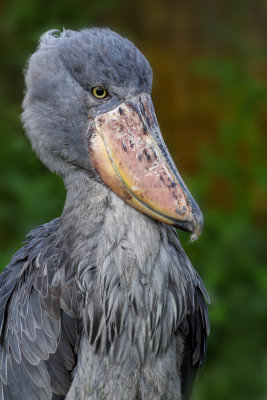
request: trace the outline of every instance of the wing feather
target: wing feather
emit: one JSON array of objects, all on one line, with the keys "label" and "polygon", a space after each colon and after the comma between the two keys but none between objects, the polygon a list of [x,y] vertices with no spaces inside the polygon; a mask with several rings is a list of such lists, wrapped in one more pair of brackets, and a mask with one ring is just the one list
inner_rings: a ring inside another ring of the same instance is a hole
[{"label": "wing feather", "polygon": [[185,346],[184,351],[184,358],[181,367],[182,389],[184,400],[189,400],[192,390],[193,384],[198,374],[206,359],[207,347],[207,337],[209,333],[209,323],[207,307],[204,295],[199,286],[196,286],[194,296],[194,307],[181,324],[180,329],[184,337],[184,342]]},{"label": "wing feather", "polygon": [[[180,324],[177,333],[178,337],[182,336],[184,345],[183,356],[182,362],[177,362],[180,367],[180,372],[182,384],[182,388],[183,400],[189,400],[191,395],[193,385],[198,373],[205,362],[207,350],[207,338],[209,334],[209,319],[207,307],[207,303],[209,303],[209,297],[204,285],[200,277],[191,264],[178,239],[175,231],[170,228],[169,235],[169,243],[173,248],[174,251],[179,258],[179,262],[182,267],[186,283],[186,287],[185,292],[187,311],[186,315]],[[182,356],[177,353],[177,360]],[[179,299],[176,299],[178,306],[179,304]]]},{"label": "wing feather", "polygon": [[59,399],[64,398],[70,388],[71,374],[76,362],[75,348],[79,339],[77,322],[78,318],[78,300],[74,280],[65,281],[65,266],[59,249],[56,245],[56,232],[61,220],[57,219],[36,229],[27,237],[25,245],[15,255],[8,266],[0,276],[0,400],[10,400],[15,398],[37,400]]}]

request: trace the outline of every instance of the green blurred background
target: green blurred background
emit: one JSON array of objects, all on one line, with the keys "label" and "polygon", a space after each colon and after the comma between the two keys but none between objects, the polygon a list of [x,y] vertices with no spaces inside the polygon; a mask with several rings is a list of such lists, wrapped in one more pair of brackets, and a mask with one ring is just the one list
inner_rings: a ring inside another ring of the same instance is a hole
[{"label": "green blurred background", "polygon": [[154,71],[153,99],[163,135],[181,173],[202,209],[205,217],[205,227],[203,235],[197,243],[189,244],[188,234],[179,234],[186,251],[203,278],[211,297],[210,313],[211,323],[207,361],[194,392],[194,400],[250,400],[267,399],[267,275],[266,271],[267,239],[264,235],[267,219],[267,189],[266,150],[267,106],[267,2],[262,0],[206,0],[202,1],[182,0],[136,0],[127,2],[122,0],[78,0],[71,2],[64,0],[51,1],[39,0],[2,0],[0,4],[0,135],[0,161],[1,169],[0,192],[0,264],[3,269],[30,229],[60,215],[66,193],[61,179],[46,170],[32,152],[30,145],[25,138],[20,121],[21,105],[24,90],[23,71],[28,57],[34,51],[41,33],[52,28],[76,28],[96,26],[108,26],[131,39],[148,58]]}]

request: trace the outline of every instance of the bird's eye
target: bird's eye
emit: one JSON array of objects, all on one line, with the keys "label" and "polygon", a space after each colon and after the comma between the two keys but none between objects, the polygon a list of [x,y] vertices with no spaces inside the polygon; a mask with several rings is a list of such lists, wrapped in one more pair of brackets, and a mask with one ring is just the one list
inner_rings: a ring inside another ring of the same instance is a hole
[{"label": "bird's eye", "polygon": [[107,97],[108,93],[107,90],[99,86],[92,88],[92,93],[95,97],[99,99],[103,99],[103,98]]}]

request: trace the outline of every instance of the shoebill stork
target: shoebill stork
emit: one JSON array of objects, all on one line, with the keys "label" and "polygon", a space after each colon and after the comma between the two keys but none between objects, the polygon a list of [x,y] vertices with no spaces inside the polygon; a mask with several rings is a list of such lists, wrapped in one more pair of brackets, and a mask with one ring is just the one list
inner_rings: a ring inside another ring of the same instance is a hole
[{"label": "shoebill stork", "polygon": [[152,70],[147,60],[130,41],[107,29],[94,28],[78,31],[50,31],[41,36],[39,48],[30,58],[26,75],[26,88],[22,119],[28,137],[37,155],[50,170],[62,176],[67,190],[65,206],[60,217],[35,229],[29,233],[22,248],[16,253],[0,277],[0,400],[46,400],[50,399],[101,400],[180,400],[189,398],[192,384],[197,372],[205,360],[207,335],[209,330],[206,303],[208,296],[199,276],[190,263],[176,235],[175,227],[191,233],[194,239],[200,235],[203,223],[202,214],[180,176],[162,138],[151,100]]}]

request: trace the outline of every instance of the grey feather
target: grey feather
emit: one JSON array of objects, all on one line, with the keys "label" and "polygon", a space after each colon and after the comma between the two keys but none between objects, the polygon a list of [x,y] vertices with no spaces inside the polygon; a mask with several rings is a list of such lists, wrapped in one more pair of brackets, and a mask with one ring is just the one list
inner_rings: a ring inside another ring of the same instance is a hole
[{"label": "grey feather", "polygon": [[[33,230],[26,238],[24,246],[14,255],[10,263],[0,276],[0,400],[26,399],[37,400],[94,400],[125,400],[188,399],[195,376],[205,361],[207,337],[209,326],[206,303],[208,296],[202,281],[190,263],[173,229],[142,214],[117,197],[101,180],[91,162],[88,151],[88,118],[111,109],[124,100],[142,93],[151,93],[152,71],[143,54],[128,40],[106,29],[91,29],[78,32],[67,30],[60,33],[54,29],[41,36],[39,47],[30,59],[26,79],[26,94],[24,99],[22,121],[33,148],[46,166],[62,176],[67,190],[67,197],[62,216]],[[90,95],[91,88],[98,85],[107,87],[112,96],[111,102],[101,103]]]},{"label": "grey feather", "polygon": [[[26,259],[23,265],[23,274],[21,274],[21,263],[15,264],[18,257],[14,258],[15,262],[11,263],[5,271],[6,279],[9,271],[13,278],[13,289],[7,302],[6,295],[1,296],[3,285],[0,290],[0,300],[6,304],[6,308],[2,311],[6,315],[1,335],[1,341],[5,344],[0,347],[1,355],[1,376],[4,385],[10,386],[12,380],[12,386],[17,385],[21,393],[20,398],[47,399],[53,394],[49,386],[53,389],[53,379],[59,379],[47,368],[45,360],[49,361],[52,356],[60,352],[60,361],[58,365],[64,372],[64,376],[68,376],[68,384],[63,387],[65,396],[70,386],[70,372],[73,368],[74,364],[73,348],[77,340],[78,334],[75,320],[73,325],[69,323],[69,333],[62,331],[60,317],[64,313],[60,306],[55,306],[55,302],[60,303],[60,298],[52,295],[59,292],[52,287],[49,287],[40,270],[49,270],[49,259],[41,265],[36,261],[36,257],[50,246],[50,251],[54,253],[58,251],[54,246],[54,227],[58,225],[58,219],[49,224],[51,233],[47,235],[46,227],[37,228],[35,233],[31,233],[25,246],[29,251],[31,262]],[[37,235],[43,246],[39,246],[39,252],[32,258],[31,243]],[[65,346],[63,352],[61,344],[66,336],[72,336],[72,345]],[[16,393],[14,388],[10,388],[11,398],[15,398]],[[31,273],[27,274],[26,262]],[[37,282],[32,276],[41,278]],[[49,303],[49,314],[45,311]],[[50,298],[50,303],[44,302]],[[57,364],[53,363],[55,369]],[[73,334],[71,332],[74,326]],[[28,387],[27,391],[24,386]],[[40,386],[43,390],[39,390]]]}]

